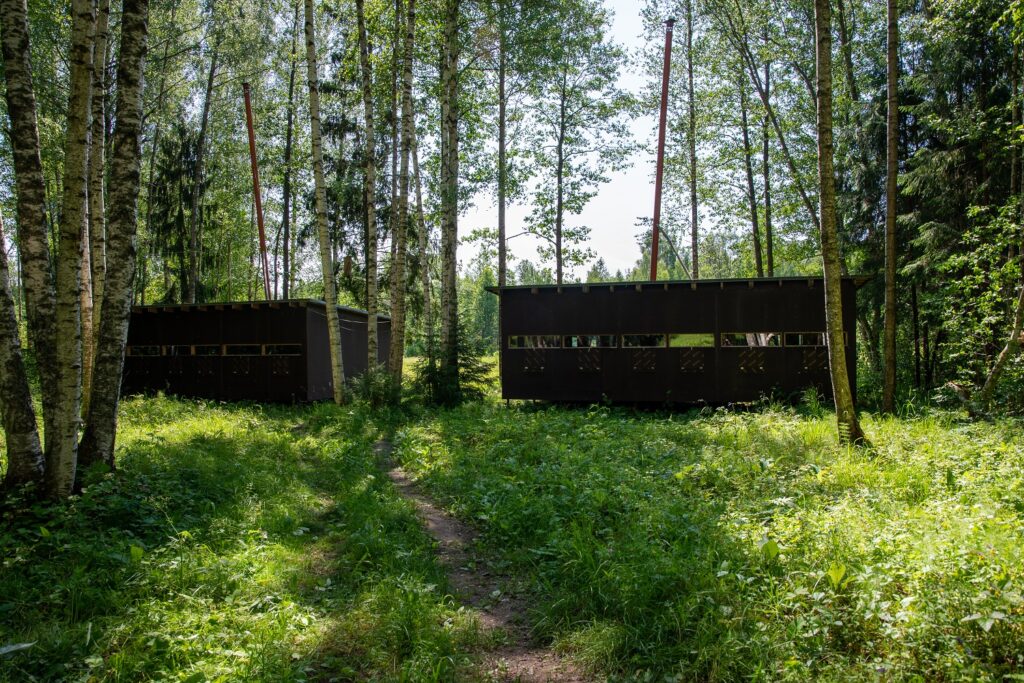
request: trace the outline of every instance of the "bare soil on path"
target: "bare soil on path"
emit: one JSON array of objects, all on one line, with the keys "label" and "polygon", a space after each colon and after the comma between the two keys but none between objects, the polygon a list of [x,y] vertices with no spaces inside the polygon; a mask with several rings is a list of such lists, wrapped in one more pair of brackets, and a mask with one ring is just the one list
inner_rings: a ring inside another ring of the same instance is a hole
[{"label": "bare soil on path", "polygon": [[392,444],[384,439],[376,444],[377,453],[389,466],[388,475],[402,496],[414,503],[427,531],[437,543],[439,560],[446,569],[454,597],[477,612],[483,629],[504,635],[504,644],[484,655],[483,673],[492,680],[504,682],[539,683],[586,683],[595,679],[585,675],[570,661],[549,647],[538,645],[532,640],[526,618],[527,604],[511,577],[494,572],[483,562],[478,562],[470,550],[477,535],[472,528],[439,508],[431,498],[423,493],[401,468],[391,461]]}]

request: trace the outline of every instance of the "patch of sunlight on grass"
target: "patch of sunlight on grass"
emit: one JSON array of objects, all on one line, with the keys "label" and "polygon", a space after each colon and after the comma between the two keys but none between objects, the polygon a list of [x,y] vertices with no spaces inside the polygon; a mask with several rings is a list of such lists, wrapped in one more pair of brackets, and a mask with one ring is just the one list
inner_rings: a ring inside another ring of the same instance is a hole
[{"label": "patch of sunlight on grass", "polygon": [[[132,398],[123,402],[116,474],[90,473],[85,494],[66,504],[34,504],[9,497],[0,510],[11,523],[1,530],[0,642],[35,642],[32,647],[3,659],[0,680],[129,680],[156,679],[280,681],[318,679],[430,680],[419,671],[437,671],[447,677],[472,665],[464,619],[446,596],[445,576],[435,562],[432,545],[411,508],[376,471],[371,449],[378,430],[361,407],[264,407],[157,398]],[[338,631],[345,631],[345,649],[336,648]]]},{"label": "patch of sunlight on grass", "polygon": [[624,408],[509,407],[494,402],[420,416],[399,430],[396,454],[408,471],[461,516],[477,525],[494,561],[530,576],[534,595],[533,630],[606,674],[704,680],[770,679],[833,680],[998,678],[1024,668],[1020,645],[1024,640],[1024,444],[1019,420],[968,424],[945,412],[926,412],[903,418],[864,416],[875,447],[871,452],[838,445],[834,416],[814,404],[806,409],[767,404],[754,411],[641,412]]}]

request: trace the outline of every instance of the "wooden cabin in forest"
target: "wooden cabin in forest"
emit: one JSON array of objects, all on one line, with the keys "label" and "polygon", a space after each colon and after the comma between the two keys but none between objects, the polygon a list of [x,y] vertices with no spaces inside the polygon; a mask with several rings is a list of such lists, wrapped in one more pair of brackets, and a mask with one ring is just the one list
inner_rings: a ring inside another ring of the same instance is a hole
[{"label": "wooden cabin in forest", "polygon": [[[792,396],[811,388],[831,397],[831,384],[825,334],[824,290],[822,277],[779,277],[774,278],[544,285],[487,288],[500,298],[500,352],[502,396],[507,399],[532,399],[567,402],[700,403],[720,404],[753,401],[765,395]],[[852,387],[856,387],[856,289],[867,280],[846,276],[842,281],[846,359]]]},{"label": "wooden cabin in forest", "polygon": [[[161,391],[176,395],[232,401],[303,402],[330,399],[333,393],[326,309],[324,301],[304,299],[247,302],[141,306],[133,307],[129,329],[122,389],[125,394]],[[339,305],[342,353],[346,377],[361,375],[367,368],[367,312]],[[390,340],[390,318],[378,316],[378,362],[385,363]]]}]

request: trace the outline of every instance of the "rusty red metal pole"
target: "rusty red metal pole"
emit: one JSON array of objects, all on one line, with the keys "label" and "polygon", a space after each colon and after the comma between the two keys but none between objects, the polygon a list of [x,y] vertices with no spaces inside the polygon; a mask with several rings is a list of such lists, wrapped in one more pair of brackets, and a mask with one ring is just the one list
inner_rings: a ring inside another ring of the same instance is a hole
[{"label": "rusty red metal pole", "polygon": [[268,258],[263,216],[258,166],[256,151],[250,93],[250,87],[249,83],[243,83],[243,89],[248,135],[248,140],[251,163],[255,208],[258,228],[263,274],[265,296],[267,300],[271,299]]},{"label": "rusty red metal pole", "polygon": [[666,27],[662,87],[661,96],[659,130],[655,188],[655,197],[652,232],[652,248],[650,270],[650,281],[656,281],[659,256],[659,239],[664,157],[671,57],[672,40],[675,18],[670,18],[665,23]]}]

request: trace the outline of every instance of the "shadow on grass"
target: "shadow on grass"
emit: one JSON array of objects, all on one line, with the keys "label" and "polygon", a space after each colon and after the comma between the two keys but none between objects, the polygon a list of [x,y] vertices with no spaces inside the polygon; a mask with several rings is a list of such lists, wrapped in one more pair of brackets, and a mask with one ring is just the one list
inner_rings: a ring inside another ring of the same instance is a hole
[{"label": "shadow on grass", "polygon": [[29,648],[0,658],[0,680],[64,680],[91,676],[106,681],[180,676],[189,680],[419,679],[409,672],[433,671],[443,678],[463,662],[458,648],[472,624],[463,624],[445,596],[444,575],[434,563],[431,543],[412,511],[380,477],[372,456],[373,424],[363,411],[322,405],[296,408],[211,404],[159,398],[136,398],[124,403],[117,474],[92,473],[84,494],[64,504],[35,503],[13,496],[0,502],[0,586],[0,643],[35,643]]}]

